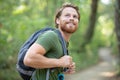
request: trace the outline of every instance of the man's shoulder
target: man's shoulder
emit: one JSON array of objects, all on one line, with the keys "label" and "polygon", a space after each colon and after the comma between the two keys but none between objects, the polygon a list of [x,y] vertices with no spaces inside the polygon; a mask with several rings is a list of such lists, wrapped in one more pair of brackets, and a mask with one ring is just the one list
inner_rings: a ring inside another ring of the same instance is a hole
[{"label": "man's shoulder", "polygon": [[43,36],[53,37],[57,37],[57,32],[56,34],[55,30],[48,30],[50,31],[45,31],[47,32],[43,33]]},{"label": "man's shoulder", "polygon": [[46,40],[44,39],[55,41],[55,40],[59,40],[58,34],[57,34],[56,30],[50,30],[46,31],[40,35],[38,37],[39,40],[43,39]]}]

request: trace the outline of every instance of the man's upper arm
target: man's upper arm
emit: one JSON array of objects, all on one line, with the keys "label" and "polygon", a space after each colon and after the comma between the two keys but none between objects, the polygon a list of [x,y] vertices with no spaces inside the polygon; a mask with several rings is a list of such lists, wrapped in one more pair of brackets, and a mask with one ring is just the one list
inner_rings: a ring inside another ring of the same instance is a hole
[{"label": "man's upper arm", "polygon": [[54,49],[55,42],[56,42],[58,38],[55,32],[51,31],[49,31],[45,33],[44,34],[39,36],[35,43],[40,44],[40,46],[42,46],[45,50],[47,52],[52,49]]},{"label": "man's upper arm", "polygon": [[41,45],[37,43],[35,43],[29,48],[28,53],[38,53],[42,55],[44,55],[46,52],[45,48]]}]

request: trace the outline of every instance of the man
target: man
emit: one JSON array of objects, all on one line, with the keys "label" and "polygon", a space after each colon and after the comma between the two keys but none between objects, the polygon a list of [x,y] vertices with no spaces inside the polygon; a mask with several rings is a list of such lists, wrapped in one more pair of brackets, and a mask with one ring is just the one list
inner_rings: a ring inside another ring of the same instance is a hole
[{"label": "man", "polygon": [[[62,47],[56,32],[54,31],[48,31],[46,32],[40,36],[38,38],[35,43],[31,46],[27,52],[27,53],[24,59],[24,64],[27,66],[29,66],[37,69],[31,79],[34,80],[45,80],[46,78],[47,69],[50,68],[55,68],[54,71],[50,71],[50,76],[49,80],[58,80],[58,75],[62,73],[63,73],[63,69],[67,67],[68,69],[65,73],[74,73],[75,71],[75,64],[72,60],[72,57],[68,55],[64,55],[63,57],[63,52]],[[77,30],[79,21],[80,20],[80,16],[78,7],[75,6],[69,3],[66,3],[59,9],[55,17],[55,22],[57,29],[55,30],[59,30],[66,43],[67,46],[69,41],[69,40],[72,34]]]}]

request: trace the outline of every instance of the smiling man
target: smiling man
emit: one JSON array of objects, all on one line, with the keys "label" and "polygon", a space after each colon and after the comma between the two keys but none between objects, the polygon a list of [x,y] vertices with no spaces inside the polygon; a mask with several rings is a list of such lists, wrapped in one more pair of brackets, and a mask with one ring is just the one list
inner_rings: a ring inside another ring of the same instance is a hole
[{"label": "smiling man", "polygon": [[[77,30],[79,21],[80,21],[80,15],[78,7],[74,5],[69,3],[65,3],[57,12],[55,18],[56,29],[57,28],[55,31],[48,31],[46,32],[40,36],[38,38],[34,44],[29,48],[25,56],[24,60],[24,64],[31,67],[36,68],[36,70],[31,78],[31,80],[46,80],[46,75],[48,67],[49,68],[54,68],[54,71],[50,71],[49,80],[60,80],[59,77],[60,74],[66,73],[70,74],[75,72],[75,64],[72,60],[72,57],[68,55],[64,55],[63,57],[63,53],[62,46],[59,40],[58,36],[56,32],[57,30],[60,31],[60,32],[66,43],[64,44],[67,45],[68,45],[69,40],[72,34]],[[67,68],[66,67],[69,69],[65,72],[64,73],[63,68]]]}]

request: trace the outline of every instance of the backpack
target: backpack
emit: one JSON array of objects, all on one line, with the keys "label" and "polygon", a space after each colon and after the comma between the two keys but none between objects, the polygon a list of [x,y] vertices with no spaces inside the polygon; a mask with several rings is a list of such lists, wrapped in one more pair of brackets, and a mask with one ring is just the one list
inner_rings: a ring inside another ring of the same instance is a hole
[{"label": "backpack", "polygon": [[[19,51],[18,56],[18,60],[16,66],[17,70],[22,78],[25,80],[30,80],[31,77],[33,73],[36,69],[31,67],[27,66],[24,65],[23,60],[25,56],[27,51],[32,44],[37,40],[38,36],[39,36],[45,32],[46,31],[52,30],[52,31],[56,29],[54,29],[49,27],[48,29],[48,27],[37,31],[31,35],[29,39],[23,44]],[[58,29],[57,32],[60,42],[62,46],[63,52],[64,55],[68,55],[68,51],[66,47],[65,42],[60,32],[59,31]],[[50,69],[48,69],[46,75],[46,80],[50,79],[49,78]],[[64,71],[66,70],[65,68]]]}]

